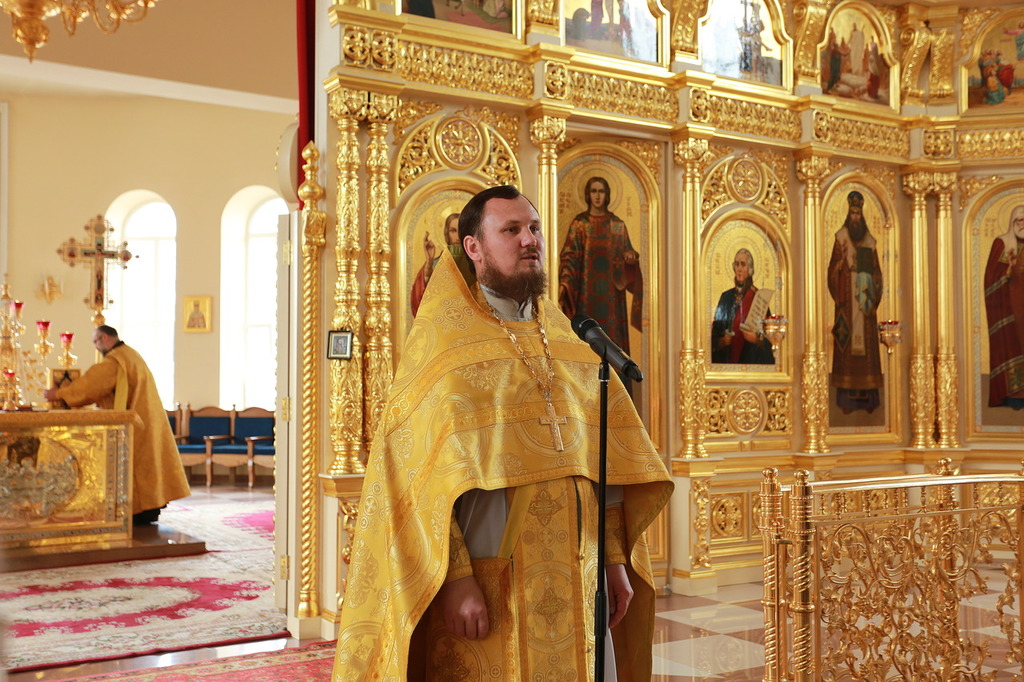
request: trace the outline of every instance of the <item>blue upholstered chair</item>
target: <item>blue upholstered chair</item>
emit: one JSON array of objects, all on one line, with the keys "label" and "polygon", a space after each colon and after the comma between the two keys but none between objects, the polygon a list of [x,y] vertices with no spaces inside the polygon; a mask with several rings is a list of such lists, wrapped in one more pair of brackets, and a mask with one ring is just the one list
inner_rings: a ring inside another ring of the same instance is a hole
[{"label": "blue upholstered chair", "polygon": [[193,411],[189,403],[185,412],[182,441],[178,445],[179,453],[185,466],[189,466],[201,463],[205,465],[206,481],[207,487],[211,486],[213,470],[212,455],[214,448],[220,444],[227,444],[231,442],[233,412],[213,406],[204,407]]},{"label": "blue upholstered chair", "polygon": [[255,484],[255,466],[274,469],[275,448],[274,441],[274,412],[263,408],[252,407],[233,412],[233,438],[229,444],[217,444],[212,451],[212,463],[233,468],[244,464],[247,468],[248,484],[251,489]]}]

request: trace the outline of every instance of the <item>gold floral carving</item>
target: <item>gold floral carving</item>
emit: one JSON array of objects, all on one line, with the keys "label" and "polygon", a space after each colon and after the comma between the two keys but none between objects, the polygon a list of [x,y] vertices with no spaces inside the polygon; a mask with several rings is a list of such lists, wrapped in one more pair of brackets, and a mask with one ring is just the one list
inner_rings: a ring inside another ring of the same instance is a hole
[{"label": "gold floral carving", "polygon": [[865,164],[860,167],[860,171],[865,175],[873,178],[886,188],[890,196],[895,195],[897,186],[896,183],[896,173],[893,168],[874,165]]},{"label": "gold floral carving", "polygon": [[398,97],[391,95],[382,95],[374,93],[371,97],[367,118],[370,124],[366,166],[368,179],[367,194],[368,211],[366,225],[367,240],[366,259],[369,274],[366,293],[366,315],[364,325],[366,344],[364,359],[364,436],[368,446],[372,439],[384,408],[385,399],[393,377],[391,294],[388,274],[391,258],[389,219],[390,214],[388,172],[390,162],[386,138],[388,126],[395,118],[398,110]]},{"label": "gold floral carving", "polygon": [[[337,276],[334,293],[334,309],[330,328],[362,331],[359,307],[361,297],[357,269],[361,250],[359,240],[359,179],[360,151],[357,136],[359,121],[365,118],[369,105],[369,92],[338,88],[329,93],[329,110],[338,127],[336,165],[338,170],[336,204],[337,215],[335,257]],[[362,412],[362,345],[359,332],[352,339],[352,359],[344,362],[336,361],[330,365],[330,396],[329,412],[332,448],[335,458],[327,470],[331,475],[361,473],[366,470],[359,459],[362,442],[363,417]]]},{"label": "gold floral carving", "polygon": [[977,177],[975,176],[962,178],[960,182],[959,193],[960,198],[959,206],[962,211],[973,197],[984,188],[994,185],[1003,179],[999,176],[992,176]]},{"label": "gold floral carving", "polygon": [[967,57],[974,46],[979,29],[991,18],[1003,10],[999,8],[988,8],[979,7],[967,9],[961,9],[959,14],[960,32],[959,49],[956,61],[960,62]]},{"label": "gold floral carving", "polygon": [[339,512],[342,517],[342,521],[341,526],[347,535],[348,539],[341,552],[341,557],[345,564],[350,564],[352,555],[352,543],[358,520],[358,501],[339,500]]},{"label": "gold floral carving", "polygon": [[688,349],[681,350],[680,359],[680,422],[682,426],[683,446],[683,458],[699,458],[708,456],[704,444],[704,425],[707,421],[706,412],[704,353],[702,349]]},{"label": "gold floral carving", "polygon": [[707,168],[731,152],[728,148],[722,146],[709,144],[707,140],[696,138],[686,138],[675,142],[673,146],[673,157],[676,164],[684,168],[689,175],[698,176],[703,174]]},{"label": "gold floral carving", "polygon": [[947,29],[943,29],[935,34],[932,46],[929,79],[929,102],[933,104],[952,101],[954,93],[954,46],[956,41],[953,32]]},{"label": "gold floral carving", "polygon": [[556,145],[556,152],[560,154],[578,145],[582,141],[578,138],[569,136],[565,136],[563,140]]},{"label": "gold floral carving", "polygon": [[695,121],[700,122],[706,122],[710,119],[712,106],[710,93],[704,89],[693,88],[690,92],[689,99],[690,118]]},{"label": "gold floral carving", "polygon": [[947,159],[953,157],[954,151],[954,143],[955,139],[953,130],[948,129],[936,130],[925,130],[923,134],[923,149],[925,156],[934,159]]},{"label": "gold floral carving", "polygon": [[521,61],[478,54],[470,51],[407,42],[402,45],[398,73],[405,80],[498,95],[527,99],[533,95],[533,77],[531,65]]},{"label": "gold floral carving", "polygon": [[360,26],[346,25],[343,31],[341,48],[345,65],[360,68],[371,68],[384,71],[393,71],[397,64],[399,51],[399,42],[396,34],[390,31],[370,30]]},{"label": "gold floral carving", "polygon": [[670,88],[589,73],[571,71],[566,101],[577,107],[675,123],[679,116],[678,100],[675,91]]},{"label": "gold floral carving", "polygon": [[755,432],[760,428],[765,417],[765,407],[759,393],[752,389],[743,389],[733,393],[728,404],[727,413],[730,425],[737,433],[747,435]]},{"label": "gold floral carving", "polygon": [[814,111],[812,118],[812,134],[814,139],[823,142],[830,142],[831,134],[830,117],[827,113],[820,111]]},{"label": "gold floral carving", "polygon": [[960,159],[986,159],[1019,157],[1024,155],[1024,128],[995,128],[986,130],[965,131],[958,134],[957,147]]},{"label": "gold floral carving", "polygon": [[519,142],[520,118],[514,115],[497,112],[487,107],[468,107],[458,112],[461,116],[480,123],[491,128],[501,136],[513,153],[518,154]]},{"label": "gold floral carving", "polygon": [[744,155],[730,163],[727,184],[730,192],[736,201],[743,203],[753,202],[761,196],[765,186],[765,181],[762,168],[751,157]]},{"label": "gold floral carving", "polygon": [[912,441],[912,447],[920,449],[931,449],[934,445],[934,426],[936,422],[935,377],[933,370],[934,364],[934,356],[929,353],[916,353],[911,356],[910,373],[910,404],[913,436]]},{"label": "gold floral carving", "polygon": [[828,372],[825,351],[813,351],[807,353],[804,358],[801,382],[805,431],[805,453],[828,453],[830,449],[826,441],[828,429]]},{"label": "gold floral carving", "polygon": [[565,65],[561,63],[547,62],[545,65],[545,92],[547,97],[560,100],[566,99],[569,86],[569,72]]},{"label": "gold floral carving", "polygon": [[468,108],[448,118],[438,117],[421,122],[411,131],[398,153],[396,168],[396,184],[400,193],[418,179],[433,171],[446,167],[468,170],[482,176],[491,184],[520,184],[520,173],[516,157],[518,121],[515,117],[496,113],[486,108]]},{"label": "gold floral carving", "polygon": [[694,534],[693,553],[691,557],[691,564],[693,568],[710,568],[712,564],[710,553],[709,531],[711,523],[709,502],[711,481],[709,478],[696,478],[691,481],[691,502]]},{"label": "gold floral carving", "polygon": [[900,41],[904,48],[901,63],[901,97],[903,103],[919,101],[923,98],[924,91],[918,86],[920,75],[931,47],[934,36],[929,27],[923,22],[915,19],[908,25],[904,26],[900,34]]},{"label": "gold floral carving", "polygon": [[745,539],[747,535],[746,520],[748,516],[746,512],[746,496],[742,493],[710,495],[711,540],[730,540]]},{"label": "gold floral carving", "polygon": [[619,140],[618,145],[630,152],[640,160],[646,168],[650,170],[653,177],[660,177],[662,173],[662,145],[657,143],[631,140]]},{"label": "gold floral carving", "polygon": [[409,128],[422,119],[441,110],[443,106],[439,103],[408,100],[401,100],[393,127],[396,146],[404,139]]},{"label": "gold floral carving", "polygon": [[796,166],[798,180],[807,185],[819,189],[823,181],[840,170],[843,164],[828,158],[820,156],[811,156],[799,159]]},{"label": "gold floral carving", "polygon": [[796,26],[794,59],[797,76],[817,79],[820,71],[817,46],[824,36],[827,14],[837,0],[798,0],[794,6],[793,15]]},{"label": "gold floral carving", "polygon": [[527,7],[527,20],[529,25],[535,25],[550,28],[558,28],[558,20],[557,9],[555,0],[529,0]]},{"label": "gold floral carving", "polygon": [[727,407],[729,399],[729,390],[716,388],[707,390],[706,427],[706,433],[718,436],[734,435],[730,428],[727,416]]},{"label": "gold floral carving", "polygon": [[910,153],[910,140],[908,131],[892,125],[886,125],[831,116],[829,122],[829,142],[837,147],[893,157],[907,158]]},{"label": "gold floral carving", "polygon": [[412,133],[399,152],[397,167],[397,185],[400,192],[404,190],[418,178],[441,166],[433,147],[434,133],[438,120],[432,120],[419,125]]},{"label": "gold floral carving", "polygon": [[[709,96],[706,122],[720,129],[736,132],[792,141],[799,141],[802,135],[800,116],[799,112],[780,107],[727,97]],[[691,112],[694,105],[691,99]]]},{"label": "gold floral carving", "polygon": [[940,353],[937,357],[937,370],[936,391],[938,398],[938,427],[939,433],[938,448],[956,448],[960,447],[956,431],[958,419],[958,375],[956,355],[951,353]]},{"label": "gold floral carving", "polygon": [[559,142],[564,138],[566,127],[566,119],[555,116],[540,116],[530,121],[530,132],[531,142],[539,148],[551,147],[552,151]]},{"label": "gold floral carving", "polygon": [[670,15],[672,19],[671,36],[671,49],[683,56],[698,57],[697,31],[699,19],[706,14],[709,0],[674,0],[671,5]]},{"label": "gold floral carving", "polygon": [[318,181],[320,152],[312,141],[302,151],[304,178],[297,193],[303,203],[302,218],[302,289],[301,368],[302,384],[300,426],[300,467],[301,487],[300,532],[301,538],[300,583],[304,598],[300,600],[300,617],[314,617],[319,614],[319,599],[317,593],[319,519],[320,425],[321,372],[323,314],[321,289],[322,271],[322,253],[326,243],[327,214],[318,206],[326,194]]},{"label": "gold floral carving", "polygon": [[709,174],[703,184],[701,203],[701,215],[703,220],[707,220],[718,208],[726,204],[729,200],[729,195],[727,190],[726,175],[727,164],[723,163],[716,166]]},{"label": "gold floral carving", "polygon": [[474,165],[483,150],[483,134],[478,127],[464,118],[458,117],[452,117],[444,120],[437,127],[435,134],[435,141],[443,159],[449,166],[459,170],[464,170]]},{"label": "gold floral carving", "polygon": [[763,391],[767,408],[767,415],[762,433],[768,435],[785,435],[793,433],[793,423],[791,393],[791,388],[771,389]]}]

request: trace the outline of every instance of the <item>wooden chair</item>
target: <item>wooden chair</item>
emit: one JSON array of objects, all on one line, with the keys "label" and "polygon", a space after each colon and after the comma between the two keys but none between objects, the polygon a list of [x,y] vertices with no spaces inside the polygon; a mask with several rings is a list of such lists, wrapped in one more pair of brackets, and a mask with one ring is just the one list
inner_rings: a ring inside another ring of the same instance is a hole
[{"label": "wooden chair", "polygon": [[233,437],[230,444],[221,444],[214,448],[212,455],[213,463],[232,467],[246,465],[247,469],[249,489],[255,486],[255,466],[274,469],[275,452],[274,439],[274,412],[263,408],[251,407],[243,410],[233,412]]},{"label": "wooden chair", "polygon": [[183,412],[180,403],[176,403],[174,410],[165,410],[168,417],[170,427],[176,443],[181,443],[183,423]]},{"label": "wooden chair", "polygon": [[233,412],[213,406],[204,407],[194,411],[189,403],[185,410],[183,440],[179,444],[178,449],[184,465],[189,466],[201,463],[205,465],[206,481],[207,488],[212,485],[213,471],[212,452],[217,443],[230,443],[233,423]]}]

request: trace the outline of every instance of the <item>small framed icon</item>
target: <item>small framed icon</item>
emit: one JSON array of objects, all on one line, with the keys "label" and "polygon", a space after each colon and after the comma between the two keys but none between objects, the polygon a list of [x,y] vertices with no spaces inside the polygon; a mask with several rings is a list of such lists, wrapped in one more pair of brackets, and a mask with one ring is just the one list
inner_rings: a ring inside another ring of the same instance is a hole
[{"label": "small framed icon", "polygon": [[349,330],[333,330],[328,332],[327,357],[330,359],[340,359],[347,360],[352,358],[352,344],[353,332]]}]

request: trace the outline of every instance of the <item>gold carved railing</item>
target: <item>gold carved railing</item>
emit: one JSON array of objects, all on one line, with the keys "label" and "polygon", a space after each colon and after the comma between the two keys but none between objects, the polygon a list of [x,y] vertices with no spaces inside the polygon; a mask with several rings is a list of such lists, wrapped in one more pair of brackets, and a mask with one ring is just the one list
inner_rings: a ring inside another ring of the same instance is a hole
[{"label": "gold carved railing", "polygon": [[797,471],[793,485],[781,486],[776,468],[764,469],[758,522],[764,545],[765,682],[858,680],[863,682],[969,680],[974,681],[1021,680],[1024,652],[1021,624],[1023,610],[1021,565],[1024,474],[953,475],[948,459],[941,461],[939,474],[848,481],[810,482],[806,471]]}]

